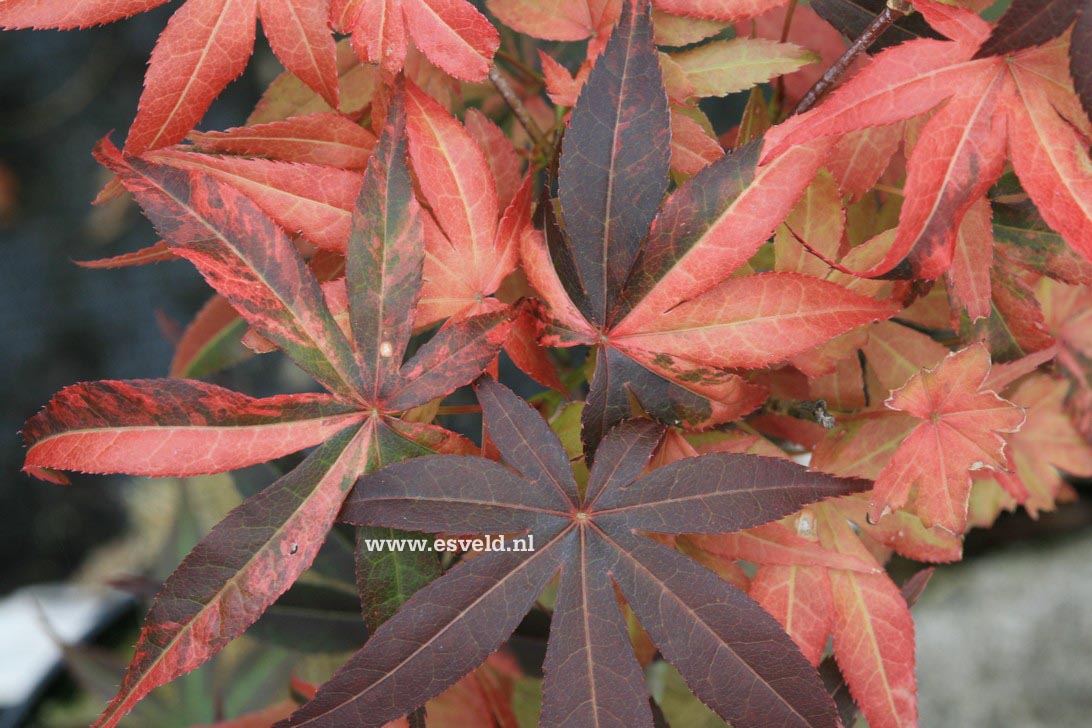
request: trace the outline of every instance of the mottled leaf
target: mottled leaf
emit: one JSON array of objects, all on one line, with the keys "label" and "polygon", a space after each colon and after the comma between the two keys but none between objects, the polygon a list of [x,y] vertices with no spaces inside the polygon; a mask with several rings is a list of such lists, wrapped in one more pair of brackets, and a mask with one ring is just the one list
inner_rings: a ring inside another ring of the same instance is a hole
[{"label": "mottled leaf", "polygon": [[366,460],[371,428],[350,427],[324,444],[297,468],[232,512],[200,542],[165,584],[146,619],[135,654],[118,693],[95,726],[114,726],[149,690],[199,666],[252,624],[295,580],[309,566],[319,550],[347,492]]},{"label": "mottled leaf", "polygon": [[71,386],[58,392],[43,411],[27,422],[22,432],[28,448],[25,467],[156,476],[188,476],[232,470],[267,461],[315,445],[364,416],[353,407],[324,395],[304,394],[255,399],[214,385],[190,380],[164,379],[158,380],[105,381]]}]

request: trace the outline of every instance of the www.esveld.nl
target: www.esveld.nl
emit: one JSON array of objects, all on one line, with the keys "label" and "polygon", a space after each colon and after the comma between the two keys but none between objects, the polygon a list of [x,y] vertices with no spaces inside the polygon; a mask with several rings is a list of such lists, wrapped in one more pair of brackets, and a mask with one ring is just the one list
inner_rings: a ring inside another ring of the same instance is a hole
[{"label": "www.esveld.nl", "polygon": [[364,539],[364,548],[369,551],[451,552],[474,551],[502,551],[527,552],[535,550],[533,533],[521,537],[509,538],[504,535],[490,535],[471,538]]}]

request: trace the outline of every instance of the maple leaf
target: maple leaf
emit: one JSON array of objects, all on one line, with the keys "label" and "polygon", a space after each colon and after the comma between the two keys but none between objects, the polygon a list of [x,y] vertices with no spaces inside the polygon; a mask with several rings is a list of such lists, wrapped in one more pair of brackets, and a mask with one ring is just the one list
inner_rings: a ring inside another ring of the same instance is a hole
[{"label": "maple leaf", "polygon": [[653,725],[638,663],[630,654],[629,641],[615,595],[616,586],[666,658],[678,667],[698,697],[735,725],[835,725],[834,709],[811,668],[772,619],[744,594],[675,551],[641,537],[637,531],[715,533],[748,528],[780,517],[805,503],[867,487],[867,483],[818,474],[785,460],[727,453],[684,459],[639,477],[664,430],[648,419],[623,422],[603,441],[582,494],[561,442],[536,412],[502,385],[483,379],[477,389],[489,434],[509,468],[482,458],[428,456],[394,465],[359,481],[341,515],[347,522],[453,533],[520,534],[533,539],[534,551],[492,551],[463,562],[410,598],[285,726],[378,725],[408,712],[479,664],[511,633],[553,575],[562,571],[545,662],[542,725],[586,724]]},{"label": "maple leaf", "polygon": [[609,29],[618,18],[622,4],[619,0],[511,0],[486,0],[486,5],[490,12],[506,25],[520,33],[547,40],[572,41],[583,40]]},{"label": "maple leaf", "polygon": [[1057,361],[1066,377],[1072,383],[1072,390],[1066,400],[1067,409],[1086,441],[1092,442],[1092,338],[1090,334],[1089,319],[1092,314],[1092,293],[1087,286],[1076,286],[1064,285],[1043,277],[1035,287],[1049,329],[1058,342]]},{"label": "maple leaf", "polygon": [[254,157],[265,157],[281,161],[311,164],[350,170],[364,170],[376,141],[372,133],[338,113],[320,111],[279,120],[231,128],[221,132],[192,132],[188,137],[198,151]]},{"label": "maple leaf", "polygon": [[1059,235],[1047,227],[1029,200],[1019,198],[1014,201],[992,200],[992,229],[994,241],[998,244],[994,249],[995,253],[1016,265],[1067,284],[1079,285],[1092,283],[1092,264],[1071,249]]},{"label": "maple leaf", "polygon": [[[759,565],[746,586],[747,592],[778,620],[812,664],[818,665],[847,725],[853,724],[824,673],[831,668],[820,664],[832,636],[837,681],[848,681],[848,690],[858,703],[850,706],[855,717],[858,704],[872,726],[916,726],[917,707],[914,668],[914,630],[906,602],[898,598],[899,591],[880,565],[887,552],[879,543],[904,553],[911,544],[914,558],[920,558],[929,535],[916,518],[902,511],[883,521],[887,524],[898,523],[889,529],[867,523],[867,494],[855,494],[812,505],[782,520],[731,534],[678,536],[675,545],[707,567],[723,574],[739,570],[737,560]],[[699,452],[757,452],[787,459],[787,455],[763,439],[752,436],[725,438],[726,432],[675,437],[674,451],[666,461],[695,456]],[[945,561],[960,558],[937,547],[931,554]]]},{"label": "maple leaf", "polygon": [[990,357],[984,346],[976,345],[951,354],[937,368],[914,375],[884,403],[888,407],[921,420],[900,444],[878,477],[869,510],[872,521],[904,505],[916,486],[916,512],[927,527],[937,526],[953,534],[960,534],[965,530],[967,505],[972,471],[983,467],[1005,469],[1003,433],[1017,432],[1024,421],[1025,410],[982,387],[990,371]]},{"label": "maple leaf", "polygon": [[247,324],[227,299],[217,294],[209,299],[186,328],[176,346],[169,370],[170,376],[174,377],[198,379],[236,364],[248,358],[250,353],[241,341],[247,330]]},{"label": "maple leaf", "polygon": [[518,265],[518,239],[530,222],[531,193],[529,180],[524,182],[502,215],[494,175],[482,148],[466,129],[437,102],[411,83],[407,83],[407,131],[411,164],[425,202],[431,213],[424,217],[427,246],[424,290],[419,304],[417,326],[423,328],[444,319],[482,312],[497,302],[494,296],[501,283]]},{"label": "maple leaf", "polygon": [[[668,95],[679,107],[673,110],[673,145],[687,151],[674,137],[679,134],[679,110],[684,109],[689,115],[703,119],[711,133],[711,126],[696,105],[696,99],[709,96],[721,96],[756,86],[776,76],[789,73],[817,59],[801,46],[770,38],[757,38],[741,33],[729,40],[714,40],[698,46],[693,45],[722,31],[727,23],[690,16],[672,15],[653,8],[652,14],[654,42],[659,45],[690,48],[663,52],[660,57]],[[539,53],[548,95],[559,106],[573,106],[591,70],[601,54],[625,3],[620,0],[593,3],[586,0],[564,0],[530,8],[525,0],[492,0],[490,6],[508,26],[535,37],[556,40],[576,39],[590,36],[584,61],[574,75],[541,49]],[[703,140],[690,129],[683,128],[691,145],[697,143],[703,148],[698,155],[708,156],[712,147],[720,150],[714,139]],[[690,175],[702,167],[684,163],[678,170]],[[753,12],[762,12],[761,3],[748,3]],[[735,17],[738,13],[722,7],[717,12]]]},{"label": "maple leaf", "polygon": [[1069,27],[1073,26],[1070,50],[1070,72],[1086,115],[1092,119],[1092,54],[1088,50],[1092,45],[1092,3],[1087,0],[1014,0],[977,53],[977,57],[1009,54],[1015,51],[1043,44],[1065,32]]},{"label": "maple leaf", "polygon": [[732,22],[756,16],[785,4],[788,0],[654,0],[655,6],[662,11],[675,15],[696,18]]},{"label": "maple leaf", "polygon": [[475,82],[484,80],[492,64],[493,56],[500,44],[499,34],[487,19],[467,0],[332,0],[329,10],[331,24],[340,32],[350,34],[353,48],[362,61],[379,64],[387,72],[396,73],[405,65],[410,40],[437,66],[458,79]]},{"label": "maple leaf", "polygon": [[529,231],[522,242],[522,257],[530,282],[547,304],[542,342],[553,346],[599,345],[584,421],[584,435],[588,453],[611,425],[631,414],[631,394],[646,412],[663,421],[698,427],[731,420],[754,409],[766,393],[731,370],[774,364],[857,326],[893,315],[895,304],[856,294],[836,284],[789,272],[728,277],[748,260],[791,208],[821,163],[827,142],[802,145],[765,167],[757,167],[757,143],[729,154],[700,171],[664,201],[670,153],[668,105],[653,44],[647,3],[627,4],[617,28],[592,73],[572,114],[560,162],[558,204],[543,203],[544,232]]},{"label": "maple leaf", "polygon": [[143,380],[75,385],[64,390],[25,426],[27,471],[52,478],[55,469],[179,476],[228,471],[321,444],[300,466],[243,504],[208,534],[165,584],[148,617],[122,687],[97,724],[110,727],[153,688],[197,667],[252,624],[311,564],[355,478],[375,466],[431,451],[468,451],[468,443],[439,427],[397,419],[397,414],[436,399],[473,380],[496,357],[511,325],[512,311],[502,309],[447,325],[403,363],[413,323],[411,312],[420,293],[425,248],[419,210],[405,158],[404,109],[400,94],[391,105],[387,124],[367,170],[353,216],[344,278],[324,292],[289,238],[250,199],[201,169],[183,170],[137,158],[125,158],[105,140],[96,156],[119,176],[176,255],[189,259],[210,283],[263,338],[273,343],[332,393],[289,395],[257,399],[192,380]]},{"label": "maple leaf", "polygon": [[[293,73],[335,107],[338,103],[338,77],[335,60],[335,44],[326,24],[324,1],[314,0],[187,0],[172,16],[152,53],[138,112],[126,143],[126,152],[133,154],[177,143],[191,130],[227,84],[241,74],[253,49],[256,22],[260,13],[265,34],[277,58]],[[0,28],[82,28],[107,23],[160,6],[164,0],[83,0],[73,3],[50,0],[16,0],[0,5]]]},{"label": "maple leaf", "polygon": [[951,266],[958,228],[969,209],[1000,176],[1007,156],[1045,221],[1084,257],[1092,260],[1092,172],[1088,159],[1088,139],[1092,131],[1079,106],[1063,59],[1070,42],[1066,37],[1004,57],[976,57],[977,50],[989,34],[989,26],[974,13],[924,0],[914,2],[932,26],[953,40],[918,39],[884,51],[818,107],[775,128],[768,134],[767,159],[804,142],[895,123],[933,112],[920,133],[927,142],[915,145],[910,155],[897,236],[881,262],[859,274],[935,279]]},{"label": "maple leaf", "polygon": [[144,160],[183,169],[201,170],[243,192],[267,215],[280,225],[286,232],[301,233],[304,239],[321,248],[344,253],[348,237],[353,206],[360,190],[362,176],[359,172],[318,165],[205,154],[177,149],[154,150],[141,156]]}]

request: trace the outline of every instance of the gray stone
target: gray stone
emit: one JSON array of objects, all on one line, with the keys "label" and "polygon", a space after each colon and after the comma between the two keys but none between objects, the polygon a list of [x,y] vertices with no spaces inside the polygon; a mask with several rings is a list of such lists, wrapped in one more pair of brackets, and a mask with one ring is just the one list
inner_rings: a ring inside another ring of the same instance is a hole
[{"label": "gray stone", "polygon": [[940,568],[914,610],[918,639],[918,675],[922,726],[973,728],[1084,728],[1092,724],[1092,534],[1054,544],[1014,549],[958,565]]}]

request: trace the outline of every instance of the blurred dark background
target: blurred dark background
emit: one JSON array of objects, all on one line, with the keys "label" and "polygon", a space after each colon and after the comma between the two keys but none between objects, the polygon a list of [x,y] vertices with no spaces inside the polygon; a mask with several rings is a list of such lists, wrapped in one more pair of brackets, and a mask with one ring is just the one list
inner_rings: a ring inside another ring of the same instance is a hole
[{"label": "blurred dark background", "polygon": [[[187,323],[207,296],[207,289],[190,265],[171,263],[115,270],[85,270],[71,261],[106,257],[137,249],[156,241],[151,227],[131,204],[113,203],[95,209],[89,204],[109,177],[90,155],[96,141],[109,133],[120,146],[137,107],[146,62],[157,36],[177,4],[172,3],[154,11],[101,28],[78,31],[18,31],[0,32],[0,328],[3,332],[3,355],[0,359],[0,395],[4,404],[0,424],[0,554],[0,595],[25,582],[57,580],[71,572],[96,545],[118,534],[126,526],[115,493],[119,479],[75,474],[69,489],[39,482],[20,473],[22,458],[21,425],[61,387],[84,380],[164,376],[173,350],[162,323]],[[217,100],[203,122],[203,128],[224,128],[242,123],[264,85],[280,70],[259,32],[256,54],[244,75]]]}]

